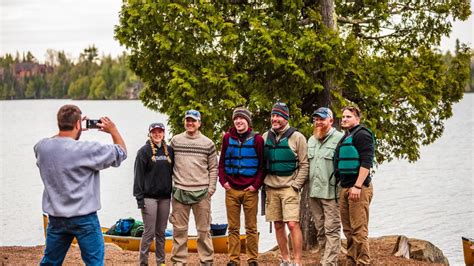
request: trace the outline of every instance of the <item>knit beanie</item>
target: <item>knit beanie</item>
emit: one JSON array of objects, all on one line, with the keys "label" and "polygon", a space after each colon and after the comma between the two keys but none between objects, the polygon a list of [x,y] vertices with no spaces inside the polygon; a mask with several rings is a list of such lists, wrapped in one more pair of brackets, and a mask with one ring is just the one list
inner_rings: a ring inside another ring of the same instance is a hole
[{"label": "knit beanie", "polygon": [[252,125],[252,114],[248,109],[241,107],[237,107],[233,112],[232,118],[233,120],[237,117],[241,117],[245,119],[248,123],[249,126]]},{"label": "knit beanie", "polygon": [[276,114],[282,117],[286,120],[290,119],[289,118],[289,110],[288,106],[284,103],[280,102],[278,102],[274,104],[272,108],[271,115]]}]

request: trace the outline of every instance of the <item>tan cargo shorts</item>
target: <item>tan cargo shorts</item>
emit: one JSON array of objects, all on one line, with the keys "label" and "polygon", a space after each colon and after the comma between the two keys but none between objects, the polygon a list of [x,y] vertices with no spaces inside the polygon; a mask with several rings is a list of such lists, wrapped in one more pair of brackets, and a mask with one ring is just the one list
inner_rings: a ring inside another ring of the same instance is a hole
[{"label": "tan cargo shorts", "polygon": [[291,221],[299,222],[300,218],[300,193],[295,191],[292,187],[284,188],[274,188],[266,187],[266,197],[265,208],[266,220],[267,222],[282,221],[286,222]]}]

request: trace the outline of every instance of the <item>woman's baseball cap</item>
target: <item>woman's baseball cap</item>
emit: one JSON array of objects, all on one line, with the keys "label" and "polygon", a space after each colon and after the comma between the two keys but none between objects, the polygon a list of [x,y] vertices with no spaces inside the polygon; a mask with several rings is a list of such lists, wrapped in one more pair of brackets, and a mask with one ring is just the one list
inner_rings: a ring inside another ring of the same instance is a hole
[{"label": "woman's baseball cap", "polygon": [[165,131],[165,127],[163,123],[154,123],[150,124],[149,128],[149,132],[150,132],[154,129],[158,128],[163,130],[164,131]]}]

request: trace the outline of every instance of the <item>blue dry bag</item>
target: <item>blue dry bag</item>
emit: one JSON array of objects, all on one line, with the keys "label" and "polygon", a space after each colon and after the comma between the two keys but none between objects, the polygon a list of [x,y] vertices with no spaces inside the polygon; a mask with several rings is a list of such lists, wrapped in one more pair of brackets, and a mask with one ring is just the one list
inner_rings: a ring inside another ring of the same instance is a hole
[{"label": "blue dry bag", "polygon": [[118,235],[127,236],[125,235],[130,235],[130,232],[134,224],[134,219],[132,218],[123,218],[125,219],[120,219],[116,222],[115,227],[115,231]]}]

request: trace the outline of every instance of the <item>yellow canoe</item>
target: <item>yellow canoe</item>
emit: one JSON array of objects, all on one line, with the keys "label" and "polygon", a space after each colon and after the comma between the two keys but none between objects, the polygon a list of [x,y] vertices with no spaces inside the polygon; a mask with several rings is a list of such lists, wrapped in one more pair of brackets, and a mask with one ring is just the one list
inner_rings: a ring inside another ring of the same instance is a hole
[{"label": "yellow canoe", "polygon": [[463,249],[465,265],[468,266],[474,266],[474,239],[467,239],[469,238],[462,237]]},{"label": "yellow canoe", "polygon": [[[122,236],[110,235],[104,233],[110,228],[102,227],[102,231],[104,234],[104,243],[111,243],[119,247],[123,250],[139,251],[141,237]],[[213,245],[215,253],[228,253],[228,235],[223,235],[221,236],[212,236]],[[188,236],[188,252],[197,252],[197,236]],[[165,252],[169,253],[171,252],[173,240],[172,237],[167,237],[165,243]],[[245,248],[246,238],[245,234],[240,236],[241,246],[241,253],[245,253]],[[48,223],[48,219],[47,215],[43,214],[43,218],[44,232],[46,236],[46,230]],[[155,252],[155,245],[154,240],[150,247],[150,252]],[[75,238],[72,243],[77,243]]]}]

